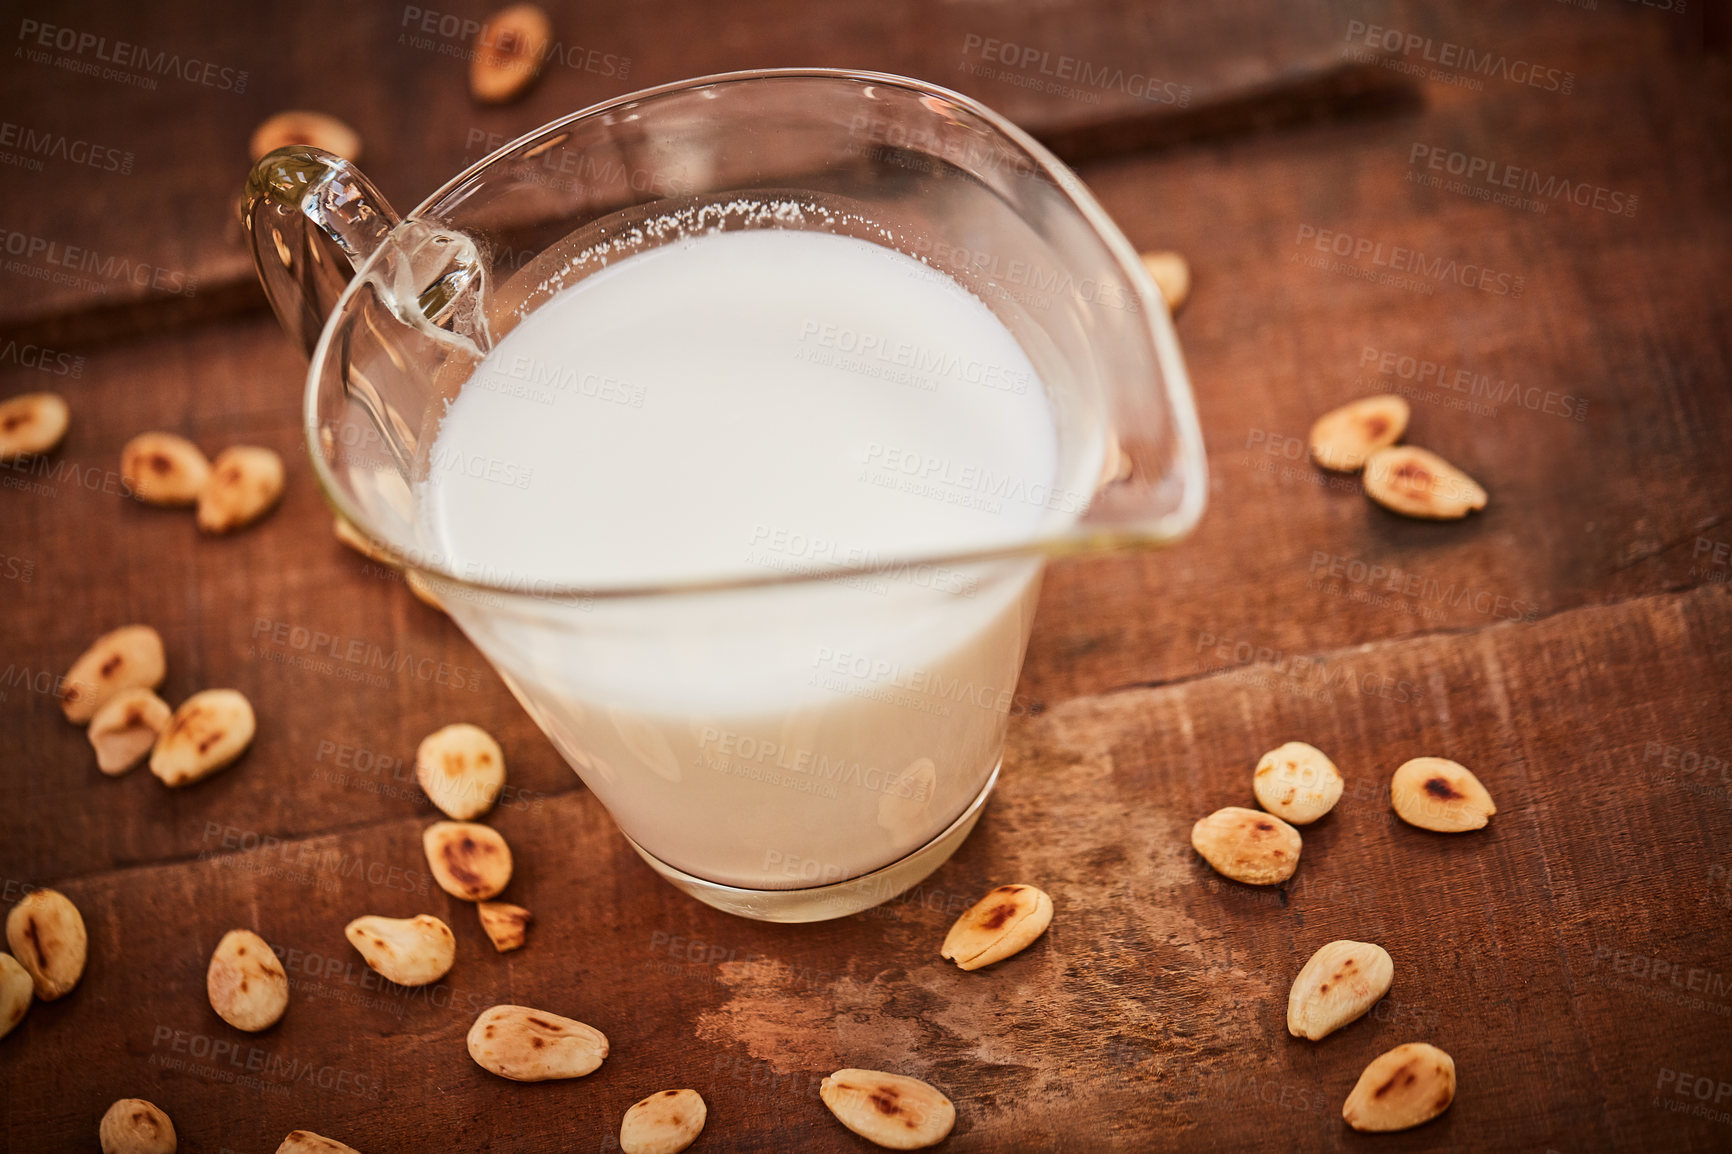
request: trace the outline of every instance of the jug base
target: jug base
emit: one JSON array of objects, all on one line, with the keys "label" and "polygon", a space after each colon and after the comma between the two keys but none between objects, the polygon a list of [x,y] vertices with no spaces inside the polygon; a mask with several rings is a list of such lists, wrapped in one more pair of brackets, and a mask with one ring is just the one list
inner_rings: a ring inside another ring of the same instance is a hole
[{"label": "jug base", "polygon": [[898,860],[869,873],[822,886],[793,889],[757,890],[722,885],[691,875],[663,862],[622,832],[628,843],[655,871],[681,891],[710,906],[738,916],[771,922],[794,923],[813,922],[848,916],[894,898],[922,881],[953,855],[974,828],[997,781],[1003,763],[1001,758],[978,794],[952,824],[927,843]]}]

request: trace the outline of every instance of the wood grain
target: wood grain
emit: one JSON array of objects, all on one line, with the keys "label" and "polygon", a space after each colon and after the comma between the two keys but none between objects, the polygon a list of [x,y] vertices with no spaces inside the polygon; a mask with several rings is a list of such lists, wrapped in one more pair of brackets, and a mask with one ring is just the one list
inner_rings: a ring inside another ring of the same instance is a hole
[{"label": "wood grain", "polygon": [[[86,1148],[109,1101],[142,1095],[172,1114],[186,1151],[268,1152],[301,1125],[363,1149],[610,1150],[624,1108],[652,1090],[692,1085],[710,1102],[703,1150],[862,1149],[817,1103],[814,1080],[844,1064],[926,1076],[958,1102],[954,1150],[1238,1149],[1719,1150],[1732,1141],[1727,844],[1732,832],[1732,469],[1732,339],[1722,285],[1731,249],[1724,68],[1686,17],[1635,6],[1296,8],[1266,29],[1241,8],[962,4],[821,14],[769,5],[740,16],[664,3],[574,14],[593,44],[634,56],[631,86],[714,68],[771,62],[952,69],[971,30],[1217,79],[1228,102],[1339,43],[1354,18],[1575,73],[1573,92],[1422,80],[1425,104],[1227,139],[1157,139],[1161,153],[1085,164],[1081,173],[1137,246],[1185,251],[1197,282],[1179,322],[1211,456],[1212,504],[1197,535],[1173,551],[1056,566],[1047,577],[998,795],[959,856],[907,897],[837,923],[788,928],[729,919],[656,880],[453,625],[334,540],[299,445],[300,359],[262,314],[182,327],[198,307],[151,312],[151,332],[29,368],[0,340],[0,397],[51,386],[73,404],[72,433],[53,456],[0,474],[0,906],[52,884],[79,902],[93,954],[83,985],[0,1040],[0,1151]],[[369,170],[405,205],[454,167],[471,126],[506,135],[615,90],[592,72],[550,77],[523,106],[471,113],[456,61],[389,41],[397,10],[194,22],[190,7],[147,16],[63,5],[60,22],[257,66],[246,98],[156,93],[8,60],[6,119],[116,143],[139,155],[134,176],[0,170],[12,224],[244,285],[244,269],[211,231],[228,186],[212,177],[266,111],[339,99],[369,140]],[[150,621],[168,643],[168,697],[231,684],[258,705],[259,738],[241,763],[202,785],[172,793],[141,772],[111,781],[51,700],[52,681],[102,628]],[[459,718],[486,726],[505,746],[513,792],[494,817],[520,862],[507,897],[536,911],[525,950],[495,956],[472,913],[425,883],[418,833],[434,816],[407,767],[422,734]],[[1470,470],[1493,495],[1486,513],[1452,526],[1400,521],[1285,455],[1321,410],[1399,385],[1415,396],[1411,438]],[[1190,823],[1223,804],[1250,804],[1249,772],[1260,752],[1296,737],[1328,750],[1350,782],[1338,811],[1310,830],[1298,875],[1272,891],[1221,881],[1187,847]],[[284,505],[257,528],[223,541],[200,538],[187,515],[139,507],[116,493],[119,446],[145,427],[277,448],[290,466]],[[593,1022],[614,1041],[607,1065],[574,1084],[508,1085],[468,1062],[461,1038],[478,1010],[497,1001],[527,1002]],[[1421,1037],[1456,1056],[1462,1088],[1450,1112],[1414,1134],[1360,1139],[1339,1122],[1339,1103],[1370,1056]],[[1285,1035],[1286,985],[1315,945],[1342,936],[1381,941],[1396,959],[1396,985],[1373,1016],[1315,1045]],[[283,952],[296,987],[284,1022],[251,1039],[224,1026],[204,1001],[202,970],[222,931],[251,924]],[[966,975],[936,957],[949,922],[988,887],[1016,879],[1047,887],[1059,912],[1047,936],[1007,964]],[[1501,808],[1486,832],[1451,839],[1393,821],[1384,784],[1398,762],[1424,752],[1456,757],[1479,773]],[[460,953],[449,979],[422,993],[380,983],[341,938],[349,917],[425,911],[451,922]],[[1409,181],[1416,143],[1639,199],[1632,216],[1546,197],[1545,213]],[[1519,299],[1419,276],[1429,293],[1361,279],[1388,265],[1305,266],[1308,226],[1523,277]],[[1450,390],[1376,371],[1384,351],[1503,382],[1519,391],[1479,411]],[[0,322],[67,325],[92,303],[1,274]],[[1097,106],[1009,107],[1030,92],[995,80],[977,94],[1092,149]],[[152,222],[107,239],[124,202]]]}]

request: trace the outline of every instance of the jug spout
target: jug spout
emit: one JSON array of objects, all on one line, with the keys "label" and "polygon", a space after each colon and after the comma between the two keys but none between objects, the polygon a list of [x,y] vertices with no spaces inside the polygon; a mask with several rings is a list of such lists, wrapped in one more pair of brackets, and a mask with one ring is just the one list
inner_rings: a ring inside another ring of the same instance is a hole
[{"label": "jug spout", "polygon": [[248,179],[241,213],[258,274],[273,310],[286,331],[310,357],[336,301],[358,267],[382,244],[400,218],[370,180],[346,159],[312,146],[292,146],[269,153],[255,165]]}]

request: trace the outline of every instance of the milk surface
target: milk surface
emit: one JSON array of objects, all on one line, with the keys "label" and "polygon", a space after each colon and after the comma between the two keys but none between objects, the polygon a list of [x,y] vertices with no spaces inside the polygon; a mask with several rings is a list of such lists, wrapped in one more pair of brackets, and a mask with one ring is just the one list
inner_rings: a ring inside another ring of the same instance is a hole
[{"label": "milk surface", "polygon": [[[417,496],[425,546],[456,571],[531,590],[552,583],[603,589],[806,573],[1015,542],[1080,513],[1088,498],[1055,485],[1058,440],[1043,386],[1023,349],[990,310],[960,286],[908,257],[862,240],[816,232],[766,229],[701,235],[620,260],[549,299],[500,339],[458,394],[436,434]],[[452,610],[631,838],[665,862],[709,880],[750,888],[792,888],[850,878],[898,859],[942,831],[977,793],[997,760],[1038,585],[1039,562],[1022,559],[962,566],[916,565],[833,580],[727,592],[593,599],[579,608],[539,599],[448,598]]]}]

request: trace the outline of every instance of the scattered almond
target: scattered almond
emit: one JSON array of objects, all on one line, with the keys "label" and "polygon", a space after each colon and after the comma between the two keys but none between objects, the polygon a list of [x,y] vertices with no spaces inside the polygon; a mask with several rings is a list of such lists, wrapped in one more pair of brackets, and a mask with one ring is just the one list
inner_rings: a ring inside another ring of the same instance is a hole
[{"label": "scattered almond", "polygon": [[197,525],[206,533],[223,534],[248,525],[265,515],[279,501],[284,489],[284,467],[280,456],[270,449],[254,446],[236,446],[223,450],[213,463],[208,477],[197,497]]},{"label": "scattered almond", "polygon": [[255,932],[236,928],[225,934],[214,951],[207,969],[207,994],[213,1008],[224,1021],[239,1029],[251,1032],[264,1030],[279,1021],[288,1005],[289,985],[285,969],[269,945]]},{"label": "scattered almond", "polygon": [[497,952],[507,952],[521,948],[525,944],[526,928],[531,919],[531,913],[523,907],[508,903],[482,901],[477,907],[481,924]]},{"label": "scattered almond", "polygon": [[305,1130],[296,1130],[287,1135],[274,1154],[360,1154],[355,1149],[342,1143]]},{"label": "scattered almond", "polygon": [[589,1025],[566,1017],[518,1005],[498,1005],[481,1012],[467,1034],[467,1047],[472,1058],[483,1068],[502,1077],[523,1082],[581,1077],[597,1069],[610,1052],[607,1037]]},{"label": "scattered almond", "polygon": [[1193,846],[1216,871],[1231,879],[1254,885],[1275,884],[1289,879],[1296,870],[1303,842],[1298,831],[1275,815],[1239,807],[1225,807],[1194,824],[1191,838]]},{"label": "scattered almond", "polygon": [[177,1135],[171,1120],[160,1108],[143,1099],[125,1098],[116,1101],[108,1108],[99,1125],[99,1140],[102,1154],[175,1154],[178,1147]]},{"label": "scattered almond", "polygon": [[1160,290],[1170,312],[1177,313],[1188,299],[1191,286],[1191,273],[1187,261],[1176,252],[1158,251],[1141,254],[1142,263]]},{"label": "scattered almond", "polygon": [[1363,480],[1364,489],[1371,499],[1391,511],[1415,518],[1446,520],[1459,519],[1486,506],[1488,499],[1486,491],[1470,477],[1434,453],[1414,446],[1400,445],[1377,450],[1366,461]]},{"label": "scattered almond", "polygon": [[174,434],[162,432],[147,432],[134,437],[123,447],[121,457],[121,475],[127,489],[135,498],[150,504],[173,507],[194,505],[210,473],[210,463],[201,450],[189,440]]},{"label": "scattered almond", "polygon": [[1447,1053],[1426,1043],[1405,1043],[1379,1056],[1368,1065],[1343,1105],[1343,1117],[1355,1130],[1377,1132],[1401,1130],[1417,1126],[1441,1114],[1453,1101],[1456,1085],[1455,1063]]},{"label": "scattered almond", "polygon": [[250,156],[253,162],[280,148],[304,145],[310,145],[352,161],[357,160],[361,154],[362,141],[357,132],[341,120],[327,114],[308,110],[286,110],[269,117],[254,130],[249,143]]},{"label": "scattered almond", "polygon": [[707,1107],[701,1095],[694,1089],[664,1090],[641,1100],[627,1111],[622,1121],[619,1139],[622,1154],[675,1154],[688,1148],[699,1137],[707,1118]]},{"label": "scattered almond", "polygon": [[1310,454],[1316,463],[1328,470],[1352,473],[1362,469],[1372,452],[1396,444],[1405,432],[1410,418],[1410,405],[1399,395],[1385,394],[1361,398],[1328,412],[1314,422],[1309,433]]},{"label": "scattered almond", "polygon": [[455,939],[449,927],[437,917],[423,914],[402,920],[370,914],[351,921],[345,928],[345,934],[371,968],[392,982],[404,986],[422,986],[441,979],[452,967],[455,956]]},{"label": "scattered almond", "polygon": [[430,800],[449,817],[465,822],[490,810],[505,783],[505,764],[502,750],[494,738],[478,726],[465,722],[445,726],[424,738],[418,747],[416,763],[417,781]]},{"label": "scattered almond", "polygon": [[1292,741],[1268,752],[1259,761],[1253,775],[1253,789],[1258,803],[1267,811],[1294,825],[1310,824],[1327,814],[1341,797],[1345,781],[1334,763],[1321,751],[1307,743]]},{"label": "scattered almond", "polygon": [[1003,885],[991,891],[957,919],[948,933],[941,948],[941,956],[954,961],[963,970],[972,971],[1005,959],[1027,947],[1047,929],[1054,914],[1050,897],[1040,889],[1026,885]]},{"label": "scattered almond", "polygon": [[1396,770],[1391,782],[1391,801],[1397,814],[1411,825],[1439,832],[1462,832],[1483,828],[1496,810],[1490,794],[1471,772],[1456,762],[1441,758],[1423,757],[1407,761]]},{"label": "scattered almond", "polygon": [[76,986],[85,968],[88,946],[85,926],[77,907],[63,894],[50,888],[31,891],[14,906],[6,918],[6,940],[13,956],[31,978],[36,997],[44,1001],[57,1000]]},{"label": "scattered almond", "polygon": [[848,1129],[882,1147],[897,1149],[916,1149],[935,1145],[947,1136],[955,1123],[955,1110],[951,1101],[929,1084],[908,1076],[851,1068],[836,1071],[821,1081],[820,1097],[836,1118]]},{"label": "scattered almond", "polygon": [[123,690],[134,688],[153,689],[161,684],[166,674],[166,661],[161,637],[152,627],[134,624],[120,627],[101,636],[75,661],[64,677],[59,691],[63,712],[69,721],[81,724],[90,722],[99,708]]},{"label": "scattered almond", "polygon": [[0,1039],[9,1033],[25,1016],[33,999],[34,983],[28,971],[9,953],[0,953]]},{"label": "scattered almond", "polygon": [[346,518],[337,514],[333,520],[334,535],[341,543],[370,560],[376,563],[394,568],[400,567],[397,561],[381,550]]},{"label": "scattered almond", "polygon": [[470,68],[470,90],[476,100],[486,103],[503,103],[514,99],[527,90],[537,78],[552,35],[552,23],[542,8],[530,3],[518,3],[495,12],[484,25]]},{"label": "scattered almond", "polygon": [[1394,974],[1391,956],[1380,945],[1344,940],[1328,943],[1315,952],[1296,977],[1290,991],[1286,1022],[1291,1035],[1316,1041],[1362,1016],[1388,991]]},{"label": "scattered almond", "polygon": [[480,901],[492,898],[502,891],[510,880],[513,866],[511,853],[502,835],[487,825],[465,822],[438,822],[427,828],[423,836],[424,850],[433,876],[442,889],[452,896],[469,901]]},{"label": "scattered almond", "polygon": [[170,707],[150,689],[136,687],[120,691],[95,712],[86,735],[97,756],[98,767],[102,773],[113,776],[125,773],[145,758],[173,715]]},{"label": "scattered almond", "polygon": [[1115,483],[1128,479],[1134,471],[1134,461],[1124,448],[1116,436],[1107,441],[1102,463],[1101,470],[1096,483],[1097,491]]},{"label": "scattered almond", "polygon": [[234,762],[247,749],[257,729],[254,713],[246,697],[234,689],[210,689],[195,694],[181,704],[158,739],[150,759],[150,771],[168,786],[177,787],[199,781]]},{"label": "scattered almond", "polygon": [[70,414],[68,405],[62,397],[49,391],[14,396],[0,403],[0,463],[7,463],[51,451],[61,442],[69,426]]}]

